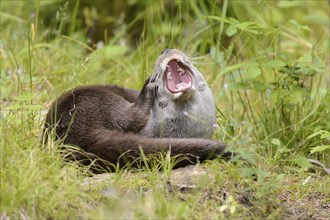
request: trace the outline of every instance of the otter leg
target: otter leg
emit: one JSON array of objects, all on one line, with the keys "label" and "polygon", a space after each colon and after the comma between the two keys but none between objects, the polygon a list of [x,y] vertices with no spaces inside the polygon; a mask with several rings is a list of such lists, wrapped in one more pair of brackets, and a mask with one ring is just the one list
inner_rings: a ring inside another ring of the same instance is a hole
[{"label": "otter leg", "polygon": [[131,122],[127,128],[128,131],[133,131],[131,132],[137,133],[145,126],[149,119],[151,113],[151,109],[153,105],[154,99],[154,95],[153,93],[155,89],[155,84],[153,83],[149,83],[149,77],[145,82],[145,83],[141,91],[134,104],[128,109],[129,113],[126,115],[130,115],[134,116],[131,121]]}]

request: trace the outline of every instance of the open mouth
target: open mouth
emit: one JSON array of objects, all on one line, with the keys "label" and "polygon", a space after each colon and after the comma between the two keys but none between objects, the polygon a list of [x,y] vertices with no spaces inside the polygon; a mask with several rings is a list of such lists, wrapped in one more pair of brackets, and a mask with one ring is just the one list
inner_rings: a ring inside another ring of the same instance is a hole
[{"label": "open mouth", "polygon": [[170,92],[174,93],[183,92],[191,88],[192,86],[192,79],[190,73],[185,69],[183,65],[179,60],[174,59],[170,61],[169,61],[166,67],[165,75],[166,79],[167,88]]}]

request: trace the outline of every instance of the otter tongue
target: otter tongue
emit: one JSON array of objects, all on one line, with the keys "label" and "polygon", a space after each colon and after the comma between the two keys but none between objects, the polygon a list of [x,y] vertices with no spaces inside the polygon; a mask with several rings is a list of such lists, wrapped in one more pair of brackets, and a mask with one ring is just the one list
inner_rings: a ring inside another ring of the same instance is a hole
[{"label": "otter tongue", "polygon": [[192,81],[190,75],[182,68],[180,66],[177,61],[178,60],[172,60],[167,64],[166,75],[166,81],[167,87],[170,92],[175,93],[186,91],[192,87]]}]

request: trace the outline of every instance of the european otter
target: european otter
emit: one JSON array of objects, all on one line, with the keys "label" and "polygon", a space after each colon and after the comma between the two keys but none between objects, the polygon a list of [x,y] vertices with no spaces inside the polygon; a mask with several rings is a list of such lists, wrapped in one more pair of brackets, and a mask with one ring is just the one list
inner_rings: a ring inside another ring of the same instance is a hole
[{"label": "european otter", "polygon": [[[46,117],[45,126],[46,134],[55,129],[56,139],[60,139],[66,144],[79,146],[86,152],[114,164],[124,165],[126,161],[133,162],[141,155],[141,148],[146,156],[170,150],[171,156],[185,155],[187,159],[181,161],[176,166],[183,166],[213,158],[217,155],[224,155],[225,145],[216,141],[209,140],[213,134],[215,121],[215,106],[212,94],[206,82],[200,72],[194,67],[185,54],[176,49],[165,49],[158,58],[155,67],[154,73],[146,80],[141,92],[111,85],[101,86],[85,86],[76,88],[64,94],[53,103]],[[81,154],[78,159],[82,158]]]}]

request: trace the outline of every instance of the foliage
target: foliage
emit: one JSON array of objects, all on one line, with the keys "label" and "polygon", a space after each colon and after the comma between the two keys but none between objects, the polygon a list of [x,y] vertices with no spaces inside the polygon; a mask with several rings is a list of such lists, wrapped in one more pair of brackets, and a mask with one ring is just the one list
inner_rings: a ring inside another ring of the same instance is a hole
[{"label": "foliage", "polygon": [[[330,152],[329,35],[329,1],[237,1],[218,0],[206,1],[66,1],[0,1],[1,31],[0,48],[1,64],[0,68],[1,104],[1,158],[0,217],[25,218],[141,218],[279,218],[290,216],[294,218],[297,210],[305,210],[306,218],[327,216],[330,207],[322,209],[329,203],[329,178],[324,169],[330,166]],[[160,52],[167,47],[180,49],[190,55],[198,68],[209,82],[217,103],[219,125],[213,138],[228,143],[242,158],[227,162],[217,160],[202,165],[213,177],[204,177],[195,189],[187,193],[167,188],[173,164],[167,155],[154,160],[154,164],[136,173],[122,169],[118,170],[109,181],[104,181],[100,184],[83,184],[90,174],[86,167],[62,161],[58,143],[51,142],[44,148],[40,147],[40,133],[44,116],[52,101],[64,91],[79,85],[110,83],[137,89],[141,87],[146,77],[152,73],[155,60]],[[319,204],[318,213],[314,212],[315,204]]]}]

